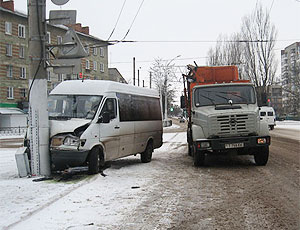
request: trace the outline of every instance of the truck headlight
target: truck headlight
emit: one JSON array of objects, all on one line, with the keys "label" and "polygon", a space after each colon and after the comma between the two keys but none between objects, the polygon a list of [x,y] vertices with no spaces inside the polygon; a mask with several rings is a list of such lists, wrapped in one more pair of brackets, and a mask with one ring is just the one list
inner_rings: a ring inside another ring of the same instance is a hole
[{"label": "truck headlight", "polygon": [[209,148],[210,147],[210,143],[208,142],[201,142],[199,143],[198,144],[198,148]]},{"label": "truck headlight", "polygon": [[267,139],[265,138],[258,138],[257,141],[258,144],[266,144],[267,143]]},{"label": "truck headlight", "polygon": [[78,146],[80,143],[80,139],[78,137],[72,136],[69,136],[65,137],[65,138],[63,142],[64,145],[69,146]]}]

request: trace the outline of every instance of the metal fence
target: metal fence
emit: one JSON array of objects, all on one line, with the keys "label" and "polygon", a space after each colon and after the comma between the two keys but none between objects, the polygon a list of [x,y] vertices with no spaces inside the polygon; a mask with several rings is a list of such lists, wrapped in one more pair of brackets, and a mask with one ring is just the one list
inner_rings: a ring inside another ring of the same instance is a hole
[{"label": "metal fence", "polygon": [[6,136],[21,135],[25,135],[26,131],[27,131],[27,127],[26,126],[24,127],[20,126],[18,127],[0,127],[0,136]]}]

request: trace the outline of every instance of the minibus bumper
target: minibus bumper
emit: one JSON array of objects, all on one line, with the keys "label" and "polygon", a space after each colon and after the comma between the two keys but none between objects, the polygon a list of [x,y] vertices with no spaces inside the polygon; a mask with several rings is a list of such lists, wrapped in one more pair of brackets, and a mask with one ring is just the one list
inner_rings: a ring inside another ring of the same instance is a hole
[{"label": "minibus bumper", "polygon": [[62,150],[52,149],[51,151],[50,149],[51,160],[51,164],[53,169],[64,169],[68,167],[72,167],[81,166],[85,164],[89,151],[87,150]]}]

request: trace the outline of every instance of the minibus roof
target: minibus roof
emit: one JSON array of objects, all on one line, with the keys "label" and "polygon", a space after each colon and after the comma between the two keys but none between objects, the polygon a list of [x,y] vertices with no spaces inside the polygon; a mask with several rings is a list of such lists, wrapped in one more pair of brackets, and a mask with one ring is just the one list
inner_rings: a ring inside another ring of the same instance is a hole
[{"label": "minibus roof", "polygon": [[144,96],[159,97],[159,93],[155,90],[141,87],[139,87],[117,82],[104,80],[68,80],[62,82],[58,85],[51,91],[50,95],[102,95],[105,93],[115,92],[122,93],[139,95]]}]

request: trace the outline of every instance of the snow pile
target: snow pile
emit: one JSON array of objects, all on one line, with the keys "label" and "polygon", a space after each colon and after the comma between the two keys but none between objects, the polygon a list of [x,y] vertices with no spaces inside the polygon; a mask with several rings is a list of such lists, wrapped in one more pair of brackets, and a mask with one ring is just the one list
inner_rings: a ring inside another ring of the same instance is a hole
[{"label": "snow pile", "polygon": [[286,129],[300,130],[300,121],[297,121],[288,120],[284,121],[276,121],[276,125],[275,128]]}]

